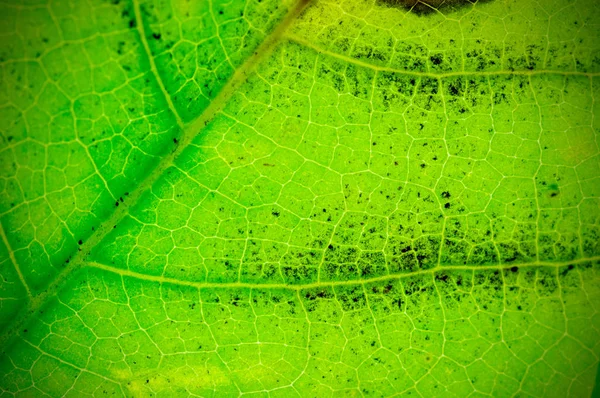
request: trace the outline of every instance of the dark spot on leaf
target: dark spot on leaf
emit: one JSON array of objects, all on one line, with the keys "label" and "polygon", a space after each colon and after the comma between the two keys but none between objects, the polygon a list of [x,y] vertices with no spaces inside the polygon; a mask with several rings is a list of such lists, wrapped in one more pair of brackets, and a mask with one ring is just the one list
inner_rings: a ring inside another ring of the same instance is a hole
[{"label": "dark spot on leaf", "polygon": [[435,55],[430,57],[431,62],[435,65],[438,65],[442,63],[443,59],[444,58],[440,55]]}]

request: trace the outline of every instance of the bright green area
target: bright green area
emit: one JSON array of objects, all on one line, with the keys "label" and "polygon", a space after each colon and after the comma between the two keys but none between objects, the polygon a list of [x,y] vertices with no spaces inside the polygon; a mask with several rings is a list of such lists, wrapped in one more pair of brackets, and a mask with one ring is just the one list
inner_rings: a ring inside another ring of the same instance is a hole
[{"label": "bright green area", "polygon": [[135,396],[236,396],[242,392],[265,396],[385,396],[394,393],[410,393],[425,396],[510,396],[518,391],[524,396],[589,396],[595,376],[600,337],[597,330],[590,332],[589,325],[598,322],[597,303],[600,298],[598,262],[572,267],[530,267],[517,270],[469,270],[431,273],[386,281],[345,286],[324,284],[300,290],[273,288],[200,288],[144,280],[93,269],[79,273],[56,299],[22,331],[3,368],[1,382],[5,390],[31,396],[81,396],[81,392]]},{"label": "bright green area", "polygon": [[32,291],[41,291],[77,250],[78,243],[91,235],[95,227],[113,211],[117,202],[142,179],[161,157],[172,149],[172,141],[180,132],[151,72],[136,31],[128,28],[131,5],[81,1],[76,3],[56,2],[33,5],[3,4],[0,10],[3,40],[0,51],[2,84],[0,90],[2,138],[0,149],[0,167],[2,174],[0,189],[0,219],[21,270]]},{"label": "bright green area", "polygon": [[[295,5],[293,1],[97,1],[69,3],[63,1],[0,5],[0,171],[0,322],[10,334],[12,319],[34,308],[0,356],[0,396],[262,396],[266,397],[385,396],[591,396],[600,359],[600,82],[600,12],[592,0],[452,2],[451,6],[425,13],[385,0],[313,1],[292,23],[257,64],[243,65]],[[239,67],[248,79],[229,96],[209,123],[199,125],[213,101]],[[60,274],[58,293],[41,302],[43,291]],[[190,140],[171,163],[158,163]],[[128,201],[139,185],[144,190],[134,204]],[[109,225],[104,222],[119,210],[124,216]]]},{"label": "bright green area", "polygon": [[198,1],[180,0],[149,0],[141,2],[140,6],[149,48],[159,71],[167,92],[183,121],[192,121],[208,106],[237,68],[261,43],[296,0],[249,0],[245,1],[217,0]]},{"label": "bright green area", "polygon": [[8,250],[4,242],[0,241],[0,319],[2,322],[0,325],[0,333],[8,325],[8,321],[17,315],[19,311],[23,309],[27,303],[27,292],[10,258]]},{"label": "bright green area", "polygon": [[285,41],[209,127],[186,149],[169,170],[97,250],[96,261],[140,272],[196,281],[303,283],[364,278],[427,269],[437,265],[528,263],[534,261],[563,261],[598,255],[600,230],[598,224],[598,150],[593,129],[592,97],[599,87],[587,78],[554,75],[448,77],[442,79],[378,71],[345,63]]},{"label": "bright green area", "polygon": [[[39,1],[32,4],[13,3],[0,6],[2,43],[0,47],[0,64],[2,80],[0,91],[0,121],[1,125],[0,168],[2,172],[0,183],[0,219],[25,278],[33,291],[41,291],[77,250],[79,240],[85,241],[153,168],[160,159],[174,149],[181,130],[151,67],[149,55],[141,41],[134,3],[130,1],[97,1],[91,2]],[[225,4],[215,1],[211,8],[204,1],[194,8],[184,1],[141,3],[139,13],[144,19],[149,46],[167,92],[181,118],[188,122],[192,117],[187,107],[198,115],[240,64],[256,47],[287,9],[275,1],[239,3],[224,14]],[[210,93],[197,90],[199,82],[209,87]],[[211,42],[208,37],[223,43],[223,48]],[[210,52],[193,55],[190,46],[197,52]],[[235,9],[236,15],[228,14]]]}]

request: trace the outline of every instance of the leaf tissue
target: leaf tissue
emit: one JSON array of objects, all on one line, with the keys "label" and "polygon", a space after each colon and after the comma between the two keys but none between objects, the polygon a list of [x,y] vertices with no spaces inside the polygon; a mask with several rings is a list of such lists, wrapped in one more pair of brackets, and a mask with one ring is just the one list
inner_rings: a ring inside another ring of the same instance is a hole
[{"label": "leaf tissue", "polygon": [[0,397],[344,397],[420,396],[425,397],[582,397],[594,394],[600,351],[600,13],[594,0],[4,0],[0,5]]}]

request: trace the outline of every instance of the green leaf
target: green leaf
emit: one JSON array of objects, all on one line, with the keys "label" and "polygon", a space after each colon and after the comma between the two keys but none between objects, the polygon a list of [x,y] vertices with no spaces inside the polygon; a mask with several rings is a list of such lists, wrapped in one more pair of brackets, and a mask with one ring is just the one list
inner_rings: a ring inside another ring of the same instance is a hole
[{"label": "green leaf", "polygon": [[411,0],[208,0],[120,0],[104,1],[32,0],[0,4],[0,236],[0,395],[5,396],[303,396],[589,396],[593,393],[600,354],[600,110],[596,99],[600,94],[600,13],[592,0],[515,1]]}]

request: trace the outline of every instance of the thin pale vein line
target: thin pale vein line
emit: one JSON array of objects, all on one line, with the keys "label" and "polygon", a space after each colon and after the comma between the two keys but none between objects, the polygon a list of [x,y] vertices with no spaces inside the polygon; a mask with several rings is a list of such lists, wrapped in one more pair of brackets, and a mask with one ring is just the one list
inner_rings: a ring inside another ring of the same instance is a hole
[{"label": "thin pale vein line", "polygon": [[148,43],[140,8],[139,1],[137,0],[133,0],[133,4],[137,29],[142,44],[149,62],[150,68],[159,86],[171,112],[176,119],[177,123],[182,130],[184,129],[184,123],[180,117],[164,85],[161,77],[156,67],[153,56]]},{"label": "thin pale vein line", "polygon": [[551,74],[571,76],[600,77],[600,72],[594,72],[590,73],[573,71],[543,70],[517,71],[490,71],[486,72],[464,71],[441,73],[436,73],[420,72],[375,65],[341,54],[324,49],[304,39],[292,34],[286,34],[285,38],[295,43],[311,49],[321,54],[342,60],[349,63],[373,70],[393,73],[404,74],[413,76],[435,78],[435,79],[462,76],[493,76],[506,75],[510,76],[515,75],[527,76],[538,75],[547,75]]},{"label": "thin pale vein line", "polygon": [[482,265],[438,266],[425,270],[420,270],[411,272],[388,275],[358,280],[315,282],[303,284],[290,284],[280,283],[268,284],[237,282],[205,282],[183,281],[178,279],[161,276],[157,276],[149,275],[125,269],[121,269],[108,265],[95,262],[87,262],[88,267],[99,269],[123,276],[125,276],[147,281],[199,288],[221,288],[225,289],[236,288],[265,289],[276,289],[299,290],[324,287],[363,285],[378,282],[401,279],[423,275],[433,274],[438,272],[467,271],[506,270],[515,267],[521,268],[548,267],[558,268],[566,266],[591,262],[600,260],[600,256],[591,257],[562,262],[550,262],[544,261],[524,263],[517,263],[497,265]]},{"label": "thin pale vein line", "polygon": [[31,292],[21,271],[13,251],[7,238],[7,236],[4,230],[2,223],[0,221],[0,235],[5,246],[6,246],[10,259],[13,264],[14,268],[15,269],[20,280],[26,291],[30,299],[32,296]]},{"label": "thin pale vein line", "polygon": [[128,199],[117,208],[108,219],[97,227],[94,233],[80,246],[80,250],[74,254],[69,263],[59,272],[46,289],[31,299],[28,311],[24,311],[0,337],[0,346],[5,345],[18,331],[24,323],[48,301],[54,297],[56,293],[76,270],[85,265],[90,252],[128,213],[128,209],[136,203],[141,197],[143,192],[147,191],[172,164],[176,157],[209,122],[222,108],[234,92],[245,80],[263,58],[268,55],[283,35],[285,31],[310,2],[310,0],[298,0],[295,7],[291,9],[281,22],[246,61],[239,68],[217,96],[196,120],[186,125],[179,142],[178,148],[162,158],[160,162],[138,186],[135,190],[131,191]]},{"label": "thin pale vein line", "polygon": [[81,372],[90,374],[105,380],[121,386],[119,381],[106,376],[88,369],[82,368],[57,356],[50,353],[46,351],[35,345],[27,340],[23,339],[24,342],[39,352],[43,355],[53,359],[63,364]]}]

